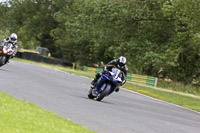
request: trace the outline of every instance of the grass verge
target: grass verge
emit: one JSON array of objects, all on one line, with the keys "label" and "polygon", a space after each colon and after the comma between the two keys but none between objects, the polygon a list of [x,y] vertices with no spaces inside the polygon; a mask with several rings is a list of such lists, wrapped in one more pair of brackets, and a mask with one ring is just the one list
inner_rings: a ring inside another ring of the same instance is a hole
[{"label": "grass verge", "polygon": [[68,120],[62,118],[49,111],[40,108],[35,105],[32,104],[25,101],[21,101],[1,92],[0,93],[0,132],[3,133],[55,133],[78,133],[82,132],[87,133],[94,133],[94,131],[91,131],[83,127]]},{"label": "grass verge", "polygon": [[[188,95],[187,93],[183,93],[171,90],[171,91],[163,89],[156,89],[151,87],[147,87],[136,85],[128,82],[123,86],[121,87],[149,96],[155,98],[172,103],[182,106],[186,108],[194,110],[200,112],[200,96],[198,96]],[[82,76],[87,76],[85,77],[93,78],[94,77],[94,73],[84,72],[80,70],[74,70],[70,68],[65,67],[56,65],[51,65],[43,63],[34,62],[32,61],[15,58],[14,60],[37,65],[48,67],[66,72],[71,73]]]},{"label": "grass verge", "polygon": [[182,83],[175,82],[165,81],[161,79],[159,79],[158,83],[158,87],[163,88],[170,90],[183,92],[186,93],[195,95],[199,95],[200,97],[200,87],[195,86],[191,85],[185,85]]},{"label": "grass verge", "polygon": [[181,93],[173,92],[174,91],[169,92],[164,90],[150,88],[148,87],[144,87],[136,85],[130,84],[132,83],[128,83],[123,86],[123,88],[125,88],[142,94],[147,95],[154,98],[169,102],[174,104],[179,105],[186,108],[194,110],[200,112],[200,97],[195,97],[191,95],[185,95]]},{"label": "grass verge", "polygon": [[28,60],[26,60],[18,58],[14,58],[11,60],[27,63],[37,65],[46,67],[62,71],[70,73],[81,76],[89,77],[90,78],[94,78],[95,74],[94,76],[94,73],[89,73],[79,70],[75,70],[70,67],[66,67],[59,65],[52,65],[44,63],[37,62]]}]

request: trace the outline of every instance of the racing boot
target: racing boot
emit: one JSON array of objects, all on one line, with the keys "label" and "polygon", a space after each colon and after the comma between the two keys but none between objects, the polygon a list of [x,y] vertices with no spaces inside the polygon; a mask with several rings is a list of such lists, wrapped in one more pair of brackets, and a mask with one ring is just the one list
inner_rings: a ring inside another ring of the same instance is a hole
[{"label": "racing boot", "polygon": [[115,92],[119,92],[119,88],[120,89],[118,86],[115,90]]},{"label": "racing boot", "polygon": [[5,64],[9,63],[9,58],[6,58],[5,63]]},{"label": "racing boot", "polygon": [[94,86],[97,81],[96,76],[91,83],[93,86]]},{"label": "racing boot", "polygon": [[102,74],[98,73],[95,75],[95,77],[91,83],[93,86],[94,86],[98,79],[101,75]]},{"label": "racing boot", "polygon": [[95,88],[96,87],[91,87],[92,89],[92,95],[96,97],[97,96],[97,92]]}]

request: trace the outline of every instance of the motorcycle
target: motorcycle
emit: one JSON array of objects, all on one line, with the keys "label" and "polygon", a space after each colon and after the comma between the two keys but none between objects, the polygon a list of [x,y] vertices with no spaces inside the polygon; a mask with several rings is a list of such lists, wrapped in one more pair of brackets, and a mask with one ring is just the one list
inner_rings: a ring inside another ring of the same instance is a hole
[{"label": "motorcycle", "polygon": [[110,71],[108,71],[99,78],[93,88],[92,86],[91,89],[90,89],[88,94],[88,98],[98,100],[96,101],[101,101],[104,97],[109,96],[111,93],[115,91],[115,90],[118,86],[122,85],[122,82],[123,72],[117,68],[112,68],[112,70]]},{"label": "motorcycle", "polygon": [[0,45],[0,67],[4,65],[5,65],[6,61],[6,58],[10,58],[8,57],[11,56],[13,53],[14,52],[12,48],[12,44],[10,43],[7,44],[3,46],[4,45]]}]

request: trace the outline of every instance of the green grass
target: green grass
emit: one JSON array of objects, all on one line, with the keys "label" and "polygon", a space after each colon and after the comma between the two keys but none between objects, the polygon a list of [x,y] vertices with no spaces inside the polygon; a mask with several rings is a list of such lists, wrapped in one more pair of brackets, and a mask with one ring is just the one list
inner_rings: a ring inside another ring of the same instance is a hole
[{"label": "green grass", "polygon": [[123,87],[127,89],[132,90],[139,93],[150,96],[151,97],[165,101],[182,106],[183,107],[194,110],[200,112],[200,97],[188,96],[187,95],[187,94],[178,93],[171,91],[173,92],[169,92],[165,90],[155,89],[147,87],[137,86],[139,85],[134,85],[130,83],[128,83],[123,86]]},{"label": "green grass", "polygon": [[[179,92],[180,88],[175,91],[172,89],[156,89],[152,87],[148,87],[136,85],[129,82],[128,82],[123,86],[122,87],[127,89],[132,90],[139,93],[165,101],[179,105],[184,107],[190,109],[200,112],[200,96],[197,96],[186,93],[181,93],[186,91],[181,91]],[[19,61],[20,61],[37,65],[48,67],[66,72],[71,73],[78,75],[85,76],[91,78],[93,78],[95,74],[93,73],[88,72],[84,72],[80,70],[74,70],[70,68],[60,66],[56,65],[52,65],[41,63],[25,60],[15,58],[14,60]],[[177,88],[179,87],[178,85]],[[197,94],[196,92],[195,94]]]},{"label": "green grass", "polygon": [[49,111],[40,108],[28,102],[19,100],[1,92],[0,93],[0,132],[3,133],[95,133],[83,127],[68,120],[62,118]]},{"label": "green grass", "polygon": [[195,95],[199,95],[200,97],[200,87],[196,87],[191,85],[185,85],[182,83],[175,82],[169,81],[165,81],[161,79],[159,79],[158,83],[158,87],[163,88],[170,90],[172,90],[176,91],[183,92]]}]

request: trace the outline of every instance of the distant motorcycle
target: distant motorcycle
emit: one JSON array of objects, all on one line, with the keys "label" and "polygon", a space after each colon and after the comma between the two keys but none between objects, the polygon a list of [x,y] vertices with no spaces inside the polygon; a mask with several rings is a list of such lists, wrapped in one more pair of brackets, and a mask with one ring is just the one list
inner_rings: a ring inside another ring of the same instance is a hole
[{"label": "distant motorcycle", "polygon": [[10,43],[9,43],[4,46],[0,45],[0,67],[4,65],[5,65],[6,61],[6,58],[10,58],[8,57],[11,56],[13,53],[14,52],[12,48],[12,44]]},{"label": "distant motorcycle", "polygon": [[109,95],[114,91],[115,91],[116,88],[122,84],[122,77],[124,76],[122,71],[117,68],[112,68],[112,70],[107,72],[99,78],[95,86],[89,90],[88,97],[88,98],[98,100],[96,101],[100,101],[105,97]]}]

